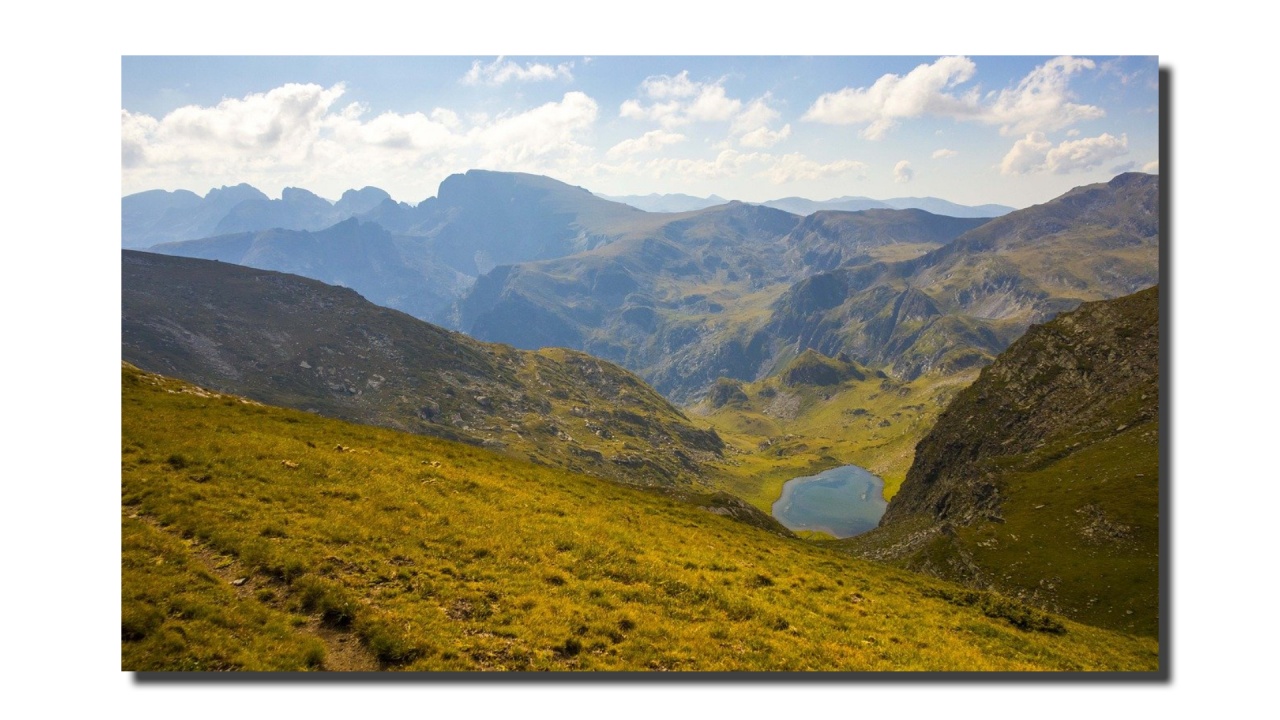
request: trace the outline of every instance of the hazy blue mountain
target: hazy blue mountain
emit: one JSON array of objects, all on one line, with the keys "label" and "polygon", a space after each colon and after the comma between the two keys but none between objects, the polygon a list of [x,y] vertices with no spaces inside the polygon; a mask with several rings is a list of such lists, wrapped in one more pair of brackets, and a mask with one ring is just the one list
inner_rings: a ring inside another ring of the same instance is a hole
[{"label": "hazy blue mountain", "polygon": [[338,222],[337,214],[332,203],[304,189],[290,187],[282,189],[282,197],[275,201],[264,197],[246,200],[233,207],[218,223],[213,233],[218,235],[276,228],[296,230],[319,230]]},{"label": "hazy blue mountain", "polygon": [[381,224],[393,233],[427,238],[440,261],[461,272],[474,276],[503,264],[560,257],[604,244],[626,233],[632,222],[643,222],[647,214],[633,207],[600,198],[584,189],[538,175],[474,170],[449,176],[441,183],[437,195],[414,206],[386,201],[359,217]]},{"label": "hazy blue mountain", "polygon": [[196,240],[162,244],[151,247],[151,252],[232,263],[260,269],[287,272],[354,289],[372,302],[426,319],[447,319],[454,297],[472,281],[435,261],[420,240],[394,237],[376,223],[358,221],[353,218],[319,231],[307,231],[275,229],[231,234]]},{"label": "hazy blue mountain", "polygon": [[990,204],[975,206],[967,206],[932,197],[908,197],[879,200],[865,197],[848,196],[824,201],[817,201],[796,197],[790,197],[767,201],[761,204],[801,215],[807,215],[824,210],[857,211],[876,209],[919,209],[938,215],[966,218],[984,218],[997,217],[1008,213],[1016,209],[1008,206]]},{"label": "hazy blue mountain", "polygon": [[368,212],[390,198],[387,192],[378,188],[367,186],[359,190],[352,189],[345,191],[338,201],[333,204],[334,209],[342,215],[344,219]]},{"label": "hazy blue mountain", "polygon": [[881,201],[863,197],[850,197],[846,196],[825,201],[817,201],[796,197],[790,197],[767,201],[759,204],[800,215],[807,215],[823,210],[849,211],[853,212],[872,209],[894,209],[889,205]]},{"label": "hazy blue mountain", "polygon": [[247,184],[212,189],[202,198],[186,191],[175,191],[162,200],[158,190],[122,197],[122,247],[145,247],[162,242],[203,237],[214,234],[219,223],[237,205],[244,201],[269,200],[264,194]]},{"label": "hazy blue mountain", "polygon": [[998,217],[1013,212],[1017,208],[996,204],[987,204],[976,206],[968,206],[933,197],[903,197],[884,200],[885,204],[898,209],[921,209],[935,214],[966,218],[987,218]]},{"label": "hazy blue mountain", "polygon": [[668,213],[673,213],[699,210],[727,203],[726,199],[714,194],[706,198],[702,198],[680,193],[664,194],[653,193],[646,195],[637,195],[615,196],[596,194],[607,200],[623,203],[647,212]]},{"label": "hazy blue mountain", "polygon": [[277,228],[293,230],[319,230],[356,215],[367,213],[389,197],[385,191],[370,187],[347,191],[336,204],[302,188],[285,188],[280,199],[272,200],[251,185],[241,184],[212,189],[203,198],[186,190],[171,192],[155,190],[122,197],[122,248],[142,248],[161,243],[191,240],[232,233],[257,231]]}]

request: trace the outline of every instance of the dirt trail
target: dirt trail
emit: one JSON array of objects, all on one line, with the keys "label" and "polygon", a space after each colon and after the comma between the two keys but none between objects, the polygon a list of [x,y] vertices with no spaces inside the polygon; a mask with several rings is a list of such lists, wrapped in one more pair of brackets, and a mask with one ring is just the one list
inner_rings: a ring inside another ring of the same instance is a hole
[{"label": "dirt trail", "polygon": [[[265,604],[281,612],[289,612],[283,601],[289,592],[289,587],[283,582],[249,570],[233,556],[221,554],[194,538],[179,538],[189,549],[191,556],[199,561],[212,574],[228,584],[240,599]],[[299,630],[315,637],[324,644],[325,652],[322,671],[359,672],[378,671],[382,668],[375,657],[352,631],[333,629],[323,624],[319,615],[312,615]],[[155,518],[135,513],[132,518],[142,520],[161,532],[173,536],[178,536],[172,529],[161,525]],[[262,589],[269,591],[268,599],[263,599],[268,593],[258,594]]]}]

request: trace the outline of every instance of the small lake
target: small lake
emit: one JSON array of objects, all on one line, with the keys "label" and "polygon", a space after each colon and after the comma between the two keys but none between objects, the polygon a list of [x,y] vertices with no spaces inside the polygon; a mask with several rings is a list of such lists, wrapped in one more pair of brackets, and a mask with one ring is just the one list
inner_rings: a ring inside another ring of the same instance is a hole
[{"label": "small lake", "polygon": [[857,466],[847,465],[828,470],[812,476],[794,478],[784,484],[781,496],[772,506],[772,514],[782,524],[792,530],[807,530],[822,531],[838,538],[847,538],[875,528],[888,505],[883,496],[884,480]]}]

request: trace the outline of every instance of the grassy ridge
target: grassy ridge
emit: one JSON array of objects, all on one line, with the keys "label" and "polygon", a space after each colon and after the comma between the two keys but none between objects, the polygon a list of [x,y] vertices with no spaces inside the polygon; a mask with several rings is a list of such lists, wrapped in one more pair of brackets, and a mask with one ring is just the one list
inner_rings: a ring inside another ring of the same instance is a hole
[{"label": "grassy ridge", "polygon": [[887,509],[880,528],[841,543],[861,555],[999,592],[1091,624],[1154,637],[1159,626],[1159,290],[1154,287],[1122,298],[1086,304],[1032,330],[1010,347],[949,405],[927,437],[919,442],[906,481]]},{"label": "grassy ridge", "polygon": [[124,669],[225,669],[632,670],[1155,670],[1156,643],[1065,621],[992,596],[972,596],[946,583],[841,555],[827,548],[778,536],[651,492],[509,459],[478,448],[260,405],[124,367],[122,375],[122,661]]}]

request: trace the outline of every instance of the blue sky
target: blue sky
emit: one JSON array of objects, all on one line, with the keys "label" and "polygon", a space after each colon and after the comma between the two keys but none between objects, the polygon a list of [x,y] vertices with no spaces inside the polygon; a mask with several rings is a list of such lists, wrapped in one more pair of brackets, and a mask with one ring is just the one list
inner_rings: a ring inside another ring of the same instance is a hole
[{"label": "blue sky", "polygon": [[1105,180],[1124,170],[1157,170],[1157,63],[1154,57],[988,57],[980,56],[816,57],[706,57],[462,56],[458,57],[125,57],[122,62],[122,192],[185,188],[202,194],[212,187],[246,181],[275,197],[286,186],[300,186],[334,199],[345,189],[373,184],[412,204],[432,195],[443,177],[475,167],[540,173],[605,194],[685,193],[757,201],[796,195],[819,200],[848,195],[877,197],[934,196],[969,204],[996,202],[1020,207],[1048,200],[1077,185]]}]

